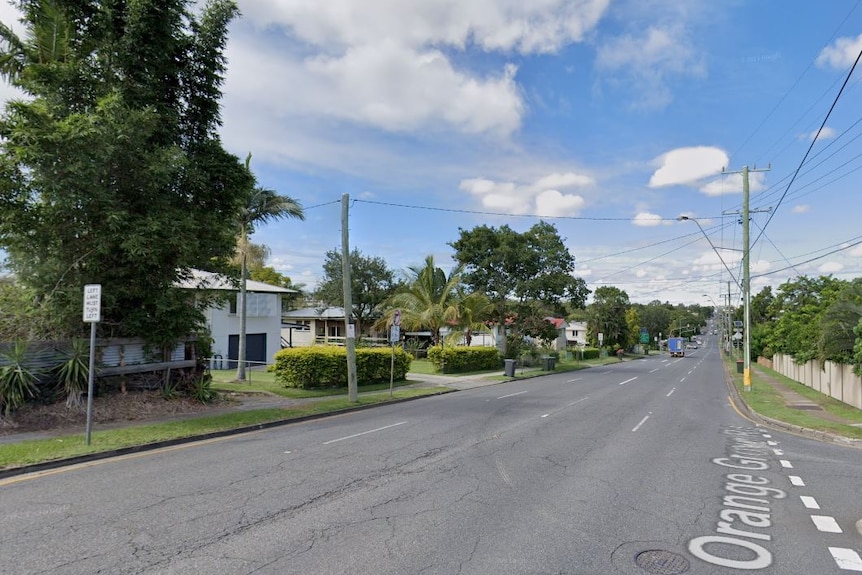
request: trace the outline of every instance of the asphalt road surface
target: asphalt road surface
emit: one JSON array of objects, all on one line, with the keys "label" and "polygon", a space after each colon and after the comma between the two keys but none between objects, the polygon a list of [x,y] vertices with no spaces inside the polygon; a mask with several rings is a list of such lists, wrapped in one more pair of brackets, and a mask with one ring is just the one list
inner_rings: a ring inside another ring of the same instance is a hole
[{"label": "asphalt road surface", "polygon": [[626,575],[694,573],[847,574],[862,572],[862,450],[819,442],[760,427],[740,416],[730,405],[719,354],[713,338],[681,359],[663,356],[478,388],[264,431],[0,481],[0,574],[273,574],[515,574]]}]

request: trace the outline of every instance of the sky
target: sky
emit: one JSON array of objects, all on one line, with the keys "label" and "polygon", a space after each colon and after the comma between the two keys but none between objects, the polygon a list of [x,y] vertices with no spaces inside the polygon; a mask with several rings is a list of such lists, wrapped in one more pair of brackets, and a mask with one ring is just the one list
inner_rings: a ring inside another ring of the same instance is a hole
[{"label": "sky", "polygon": [[[750,263],[752,294],[802,275],[851,279],[862,275],[861,123],[862,69],[849,73],[862,48],[862,8],[859,0],[804,1],[796,0],[350,0],[238,0],[242,16],[230,26],[220,135],[226,149],[244,159],[248,153],[259,184],[300,201],[306,220],[282,220],[259,227],[251,240],[271,248],[270,266],[311,290],[321,280],[325,252],[341,248],[341,200],[349,197],[349,245],[368,257],[382,257],[399,275],[433,254],[437,265],[449,271],[459,231],[485,225],[524,231],[541,220],[554,224],[576,261],[576,273],[591,290],[610,285],[624,290],[632,302],[712,305],[740,299],[743,248],[742,167],[750,168]],[[0,17],[9,22],[10,8],[3,6]]]}]

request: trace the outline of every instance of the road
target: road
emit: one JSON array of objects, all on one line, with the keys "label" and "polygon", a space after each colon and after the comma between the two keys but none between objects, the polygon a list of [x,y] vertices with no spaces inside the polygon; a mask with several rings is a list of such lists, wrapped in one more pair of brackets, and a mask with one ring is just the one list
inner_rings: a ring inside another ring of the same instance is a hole
[{"label": "road", "polygon": [[862,450],[818,442],[763,428],[741,417],[730,404],[718,350],[710,337],[702,348],[675,359],[662,356],[490,386],[237,436],[0,481],[0,574],[56,574],[512,574],[627,575],[691,573],[846,574],[862,571],[862,539],[856,525],[862,514]]}]

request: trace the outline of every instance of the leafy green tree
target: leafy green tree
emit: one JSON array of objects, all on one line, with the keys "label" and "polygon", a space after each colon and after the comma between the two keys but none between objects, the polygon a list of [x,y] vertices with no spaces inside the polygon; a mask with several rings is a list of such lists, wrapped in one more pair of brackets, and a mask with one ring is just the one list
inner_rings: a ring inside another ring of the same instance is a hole
[{"label": "leafy green tree", "polygon": [[637,306],[641,326],[646,328],[650,336],[651,342],[660,336],[665,339],[668,335],[667,327],[671,322],[671,312],[672,308],[669,304],[663,303],[658,300],[654,300],[645,305]]},{"label": "leafy green tree", "polygon": [[[388,268],[384,258],[365,256],[357,249],[350,251],[351,300],[353,305],[352,316],[357,322],[357,333],[361,333],[362,326],[372,322],[382,315],[381,304],[394,294],[400,284],[396,281],[394,271]],[[340,250],[332,249],[325,254],[322,279],[314,293],[314,297],[328,305],[344,307],[343,288],[342,257]]]},{"label": "leafy green tree", "polygon": [[598,346],[598,334],[603,333],[602,346],[624,346],[629,336],[629,327],[626,321],[626,312],[630,305],[628,293],[613,286],[602,286],[595,289],[593,296],[593,303],[588,306],[589,317],[588,324],[588,340],[593,346]]},{"label": "leafy green tree", "polygon": [[640,326],[640,320],[638,310],[633,307],[629,307],[625,312],[625,318],[627,329],[627,336],[624,347],[631,348],[639,343]]},{"label": "leafy green tree", "polygon": [[[238,306],[239,324],[237,381],[246,381],[246,362],[247,294],[248,264],[248,254],[252,245],[247,238],[255,232],[255,227],[278,219],[289,218],[304,220],[304,212],[299,202],[288,196],[280,195],[273,190],[252,185],[246,191],[243,204],[236,219],[239,230],[238,248],[240,259],[240,286]],[[250,167],[251,153],[245,161],[245,170],[251,175]],[[262,259],[265,260],[266,250]]]},{"label": "leafy green tree", "polygon": [[845,283],[833,300],[821,314],[820,323],[820,335],[817,346],[818,358],[821,362],[832,361],[843,363],[852,363],[856,337],[854,329],[862,317],[862,279],[857,278],[849,282]]},{"label": "leafy green tree", "polygon": [[235,248],[235,216],[254,180],[237,158],[224,150],[218,137],[220,88],[225,68],[224,50],[228,25],[239,11],[232,0],[213,0],[192,12],[190,0],[94,0],[75,2],[64,0],[19,0],[25,33],[20,39],[7,25],[0,26],[0,74],[27,95],[25,99],[8,101],[0,119],[0,246],[7,251],[9,264],[19,282],[32,291],[60,334],[75,335],[86,330],[79,317],[84,283],[102,284],[102,336],[144,336],[152,345],[165,346],[194,331],[204,320],[200,307],[209,303],[173,288],[195,268],[221,271]]},{"label": "leafy green tree", "polygon": [[389,315],[397,308],[401,311],[401,321],[404,329],[411,330],[427,329],[431,331],[433,346],[440,343],[440,331],[443,326],[449,324],[457,325],[459,314],[458,288],[461,284],[461,270],[460,266],[451,271],[448,277],[443,270],[435,265],[433,255],[426,256],[425,265],[408,267],[408,279],[404,286],[386,301]]},{"label": "leafy green tree", "polygon": [[[537,308],[548,309],[561,315],[565,315],[565,303],[575,308],[583,308],[589,291],[581,278],[574,277],[575,261],[554,226],[545,222],[539,222],[523,233],[517,233],[506,225],[496,228],[484,225],[468,230],[459,230],[460,238],[450,244],[456,251],[453,257],[465,268],[464,281],[472,290],[484,293],[494,306],[495,321],[503,333],[510,320],[517,335],[534,335],[539,324],[529,319],[534,317]],[[500,352],[505,355],[506,337],[499,337]]]},{"label": "leafy green tree", "polygon": [[835,300],[845,282],[828,276],[814,278],[800,276],[779,286],[774,304],[777,315],[774,327],[764,343],[775,352],[790,355],[797,362],[804,363],[818,356],[818,343],[821,337],[821,319],[825,311]]}]

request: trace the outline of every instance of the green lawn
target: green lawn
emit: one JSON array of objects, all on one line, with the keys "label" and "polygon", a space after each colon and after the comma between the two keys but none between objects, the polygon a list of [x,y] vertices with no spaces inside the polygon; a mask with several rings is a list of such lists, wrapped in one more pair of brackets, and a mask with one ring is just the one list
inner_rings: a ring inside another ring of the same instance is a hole
[{"label": "green lawn", "polygon": [[[347,394],[346,388],[315,389],[309,390],[287,387],[275,380],[275,374],[271,372],[250,370],[246,372],[248,381],[240,384],[236,380],[236,371],[212,371],[213,380],[212,387],[221,392],[248,393],[262,392],[274,394],[283,397],[295,399],[306,398],[329,397]],[[361,393],[385,390],[389,389],[388,383],[369,385],[359,385],[357,390]],[[415,383],[415,381],[406,380],[394,382],[394,387],[400,387]]]},{"label": "green lawn", "polygon": [[288,408],[274,408],[234,412],[225,414],[197,417],[175,422],[130,426],[125,428],[92,432],[91,445],[87,446],[83,433],[42,440],[23,441],[18,443],[0,444],[0,468],[14,467],[130,447],[256,425],[273,421],[288,420],[311,415],[333,413],[353,407],[377,404],[414,397],[444,393],[452,390],[445,388],[412,388],[396,390],[391,398],[389,392],[361,395],[356,403],[350,403],[346,397],[342,397],[308,402]]}]

